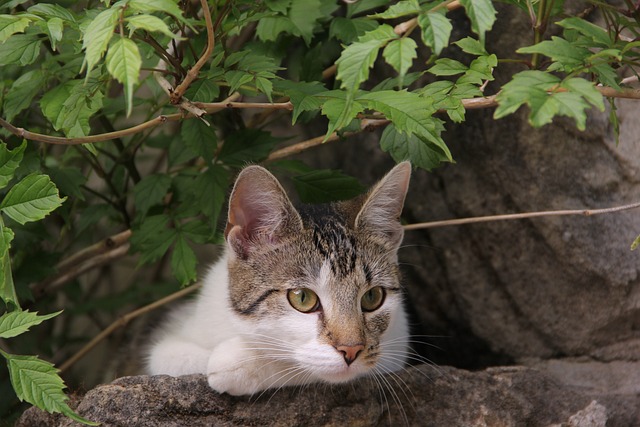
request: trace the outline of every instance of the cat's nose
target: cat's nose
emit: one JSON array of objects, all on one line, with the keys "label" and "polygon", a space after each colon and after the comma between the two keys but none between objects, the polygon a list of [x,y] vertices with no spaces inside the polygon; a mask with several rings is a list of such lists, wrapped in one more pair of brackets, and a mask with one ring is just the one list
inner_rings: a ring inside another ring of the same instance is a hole
[{"label": "cat's nose", "polygon": [[342,345],[335,347],[339,352],[343,354],[344,359],[348,366],[352,364],[358,356],[364,349],[364,346],[362,345],[346,346]]}]

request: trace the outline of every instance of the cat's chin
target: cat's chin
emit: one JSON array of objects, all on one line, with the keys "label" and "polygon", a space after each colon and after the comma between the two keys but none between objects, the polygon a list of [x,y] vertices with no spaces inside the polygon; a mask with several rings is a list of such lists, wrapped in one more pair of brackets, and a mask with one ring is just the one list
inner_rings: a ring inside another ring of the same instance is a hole
[{"label": "cat's chin", "polygon": [[365,375],[367,371],[363,369],[358,369],[358,367],[352,367],[354,366],[329,372],[325,371],[320,374],[317,374],[317,378],[324,382],[337,384],[342,383],[348,382],[354,379]]}]

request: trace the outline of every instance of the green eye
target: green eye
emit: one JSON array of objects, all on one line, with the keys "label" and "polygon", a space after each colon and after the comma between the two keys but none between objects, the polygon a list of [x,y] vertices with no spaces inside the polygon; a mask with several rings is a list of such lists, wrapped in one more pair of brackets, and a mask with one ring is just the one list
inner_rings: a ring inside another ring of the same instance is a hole
[{"label": "green eye", "polygon": [[362,296],[361,301],[361,306],[363,311],[368,312],[374,311],[380,307],[384,301],[386,294],[384,288],[378,286],[370,289]]},{"label": "green eye", "polygon": [[305,288],[289,290],[287,294],[287,298],[292,307],[299,311],[303,313],[308,313],[316,311],[320,306],[320,302],[318,297],[312,290]]}]

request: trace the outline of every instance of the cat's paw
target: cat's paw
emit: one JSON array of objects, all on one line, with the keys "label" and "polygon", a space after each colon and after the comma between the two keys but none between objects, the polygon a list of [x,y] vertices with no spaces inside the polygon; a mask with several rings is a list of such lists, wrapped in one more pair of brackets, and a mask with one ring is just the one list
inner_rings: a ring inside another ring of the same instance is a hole
[{"label": "cat's paw", "polygon": [[254,367],[255,354],[246,348],[244,341],[240,337],[235,337],[223,342],[214,349],[209,359],[207,370],[207,377],[209,386],[216,391],[233,395],[249,395],[261,390],[256,381],[258,375]]}]

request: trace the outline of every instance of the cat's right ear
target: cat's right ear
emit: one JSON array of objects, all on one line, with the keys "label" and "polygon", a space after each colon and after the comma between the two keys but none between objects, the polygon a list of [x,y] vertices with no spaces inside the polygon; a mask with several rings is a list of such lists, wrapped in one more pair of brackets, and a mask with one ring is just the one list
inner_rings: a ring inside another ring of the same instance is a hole
[{"label": "cat's right ear", "polygon": [[255,248],[275,244],[288,235],[302,231],[302,220],[287,196],[285,191],[275,177],[265,169],[259,166],[249,166],[242,170],[237,178],[230,198],[228,220],[225,232],[225,238],[236,255],[245,260]]}]

